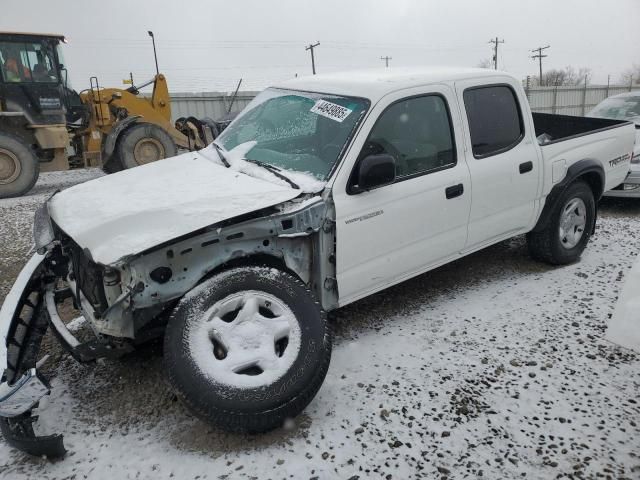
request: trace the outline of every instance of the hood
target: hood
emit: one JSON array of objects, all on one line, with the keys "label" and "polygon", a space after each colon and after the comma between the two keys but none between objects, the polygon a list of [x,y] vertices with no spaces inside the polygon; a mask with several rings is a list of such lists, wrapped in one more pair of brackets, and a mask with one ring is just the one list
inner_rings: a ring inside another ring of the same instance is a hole
[{"label": "hood", "polygon": [[53,221],[81,247],[89,250],[94,261],[105,265],[110,264],[127,255],[132,255],[215,223],[290,200],[298,196],[302,191],[290,187],[255,178],[235,170],[224,167],[196,152],[190,152],[178,156],[99,178],[67,189],[57,194],[49,201],[48,210]]}]

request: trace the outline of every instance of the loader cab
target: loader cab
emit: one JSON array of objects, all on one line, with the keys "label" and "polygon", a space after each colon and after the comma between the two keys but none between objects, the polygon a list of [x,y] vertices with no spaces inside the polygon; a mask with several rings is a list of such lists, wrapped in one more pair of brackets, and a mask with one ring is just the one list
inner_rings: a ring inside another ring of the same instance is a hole
[{"label": "loader cab", "polygon": [[65,112],[67,94],[65,90],[66,71],[60,60],[59,50],[64,37],[60,35],[51,35],[20,33],[0,32],[0,117],[10,118],[22,128],[26,125],[60,125],[66,123]]}]

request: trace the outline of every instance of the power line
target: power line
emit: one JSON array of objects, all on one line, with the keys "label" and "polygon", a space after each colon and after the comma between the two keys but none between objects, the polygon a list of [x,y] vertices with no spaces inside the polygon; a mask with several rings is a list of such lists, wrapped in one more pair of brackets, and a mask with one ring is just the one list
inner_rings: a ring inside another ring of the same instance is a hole
[{"label": "power line", "polygon": [[494,44],[494,53],[493,57],[494,65],[494,69],[497,70],[498,60],[498,46],[500,43],[504,43],[504,39],[500,40],[499,39],[498,37],[494,37],[496,38],[491,40],[487,43],[491,43]]},{"label": "power line", "polygon": [[539,64],[539,84],[541,87],[543,82],[542,77],[542,58],[544,58],[548,56],[549,55],[544,55],[543,56],[542,51],[551,47],[548,45],[544,47],[539,47],[535,49],[531,50],[531,52],[538,52],[536,55],[532,55],[531,58],[535,60],[537,58],[538,58]]},{"label": "power line", "polygon": [[311,54],[312,68],[312,72],[314,76],[316,73],[315,67],[314,48],[318,47],[321,44],[318,40],[315,44],[311,44],[306,47],[305,46],[305,50],[309,50]]},{"label": "power line", "polygon": [[390,60],[393,58],[389,56],[384,56],[383,58],[381,55],[380,59],[385,61],[385,65],[388,69],[389,65],[389,60]]}]

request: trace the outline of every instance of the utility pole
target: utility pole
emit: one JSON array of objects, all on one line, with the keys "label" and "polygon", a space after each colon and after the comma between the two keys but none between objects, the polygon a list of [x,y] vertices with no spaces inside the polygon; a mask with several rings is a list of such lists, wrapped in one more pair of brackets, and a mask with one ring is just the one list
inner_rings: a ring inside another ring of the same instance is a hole
[{"label": "utility pole", "polygon": [[500,43],[504,43],[504,38],[503,40],[499,40],[498,36],[496,38],[489,41],[488,43],[490,43],[494,44],[494,53],[493,57],[494,65],[494,69],[496,70],[498,69],[497,64],[498,66],[498,46]]},{"label": "utility pole", "polygon": [[380,57],[380,59],[385,61],[385,65],[388,69],[389,65],[389,60],[390,60],[393,58],[389,56],[383,56],[385,57]]},{"label": "utility pole", "polygon": [[313,75],[317,74],[316,73],[315,67],[314,48],[320,45],[320,43],[318,40],[315,44],[311,44],[306,47],[305,46],[305,50],[309,50],[311,54],[312,68]]},{"label": "utility pole", "polygon": [[551,47],[548,45],[544,47],[541,47],[531,50],[533,52],[539,52],[535,55],[531,56],[532,60],[538,58],[539,62],[539,83],[541,87],[542,85],[542,58],[548,57],[546,56],[548,55],[544,55],[543,56],[542,51],[549,48]]}]

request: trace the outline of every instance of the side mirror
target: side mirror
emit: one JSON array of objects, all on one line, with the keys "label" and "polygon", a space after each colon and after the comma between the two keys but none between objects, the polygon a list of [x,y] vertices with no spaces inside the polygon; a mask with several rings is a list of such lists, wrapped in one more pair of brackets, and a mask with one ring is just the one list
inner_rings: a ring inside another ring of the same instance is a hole
[{"label": "side mirror", "polygon": [[355,180],[352,190],[353,193],[358,193],[394,183],[396,176],[396,166],[395,158],[389,154],[376,154],[366,156],[359,162],[354,180]]}]

